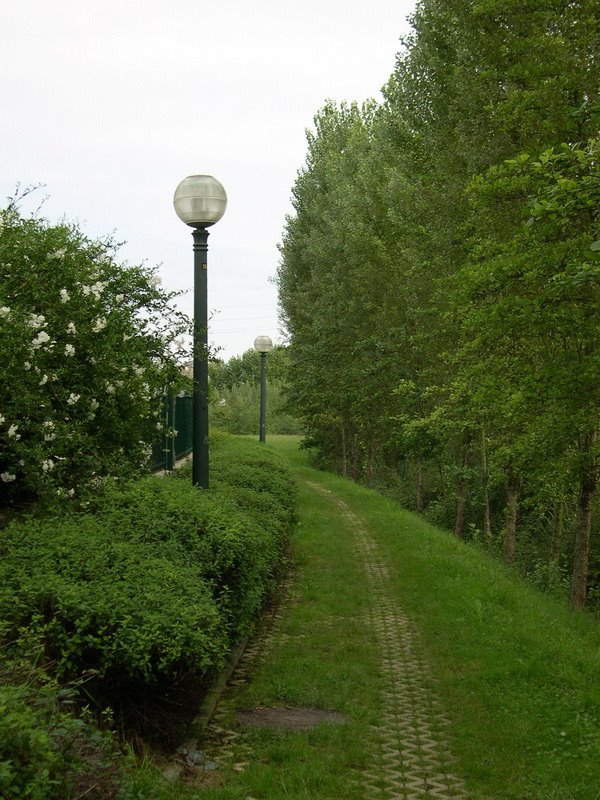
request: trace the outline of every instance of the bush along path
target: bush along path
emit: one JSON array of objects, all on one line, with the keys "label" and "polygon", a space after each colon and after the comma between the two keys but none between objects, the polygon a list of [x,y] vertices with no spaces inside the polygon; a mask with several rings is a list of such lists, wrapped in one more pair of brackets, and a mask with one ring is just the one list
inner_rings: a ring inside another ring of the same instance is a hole
[{"label": "bush along path", "polygon": [[554,600],[536,592],[481,551],[435,529],[391,501],[339,477],[311,469],[293,437],[271,437],[271,446],[287,456],[299,484],[300,519],[290,583],[277,613],[248,650],[225,693],[199,747],[218,768],[209,772],[190,770],[187,785],[171,786],[164,798],[340,800],[450,798],[477,800],[594,800],[600,797],[600,691],[597,681],[600,628],[596,619],[574,614]]}]

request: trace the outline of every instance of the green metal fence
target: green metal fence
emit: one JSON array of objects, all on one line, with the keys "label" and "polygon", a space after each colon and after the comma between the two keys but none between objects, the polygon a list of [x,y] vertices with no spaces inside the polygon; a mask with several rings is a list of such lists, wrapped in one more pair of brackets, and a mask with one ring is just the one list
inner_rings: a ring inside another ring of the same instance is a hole
[{"label": "green metal fence", "polygon": [[153,463],[152,467],[154,471],[162,469],[171,470],[177,460],[189,454],[192,450],[192,397],[188,395],[165,395],[160,399],[161,407],[161,420],[163,424],[163,431],[160,437],[153,446]]}]

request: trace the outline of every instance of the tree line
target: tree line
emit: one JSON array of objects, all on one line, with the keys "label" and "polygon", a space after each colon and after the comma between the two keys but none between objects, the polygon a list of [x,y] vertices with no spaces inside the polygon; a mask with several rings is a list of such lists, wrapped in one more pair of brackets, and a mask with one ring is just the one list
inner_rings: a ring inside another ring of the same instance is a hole
[{"label": "tree line", "polygon": [[544,583],[570,585],[571,606],[583,609],[588,594],[600,592],[600,546],[591,547],[600,456],[600,220],[600,27],[597,0],[421,0],[380,102],[325,104],[308,135],[308,155],[293,188],[294,213],[285,222],[278,279],[282,315],[290,335],[290,392],[322,462],[358,479],[394,488],[410,506],[453,528],[458,537],[478,537]]}]

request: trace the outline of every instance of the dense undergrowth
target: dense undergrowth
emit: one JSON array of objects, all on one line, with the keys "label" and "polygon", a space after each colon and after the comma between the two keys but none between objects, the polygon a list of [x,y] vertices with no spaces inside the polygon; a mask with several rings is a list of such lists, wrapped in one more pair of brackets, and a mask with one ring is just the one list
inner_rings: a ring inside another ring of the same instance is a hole
[{"label": "dense undergrowth", "polygon": [[[91,748],[95,729],[69,710],[88,706],[97,716],[104,708],[123,730],[167,741],[184,733],[186,714],[233,646],[247,633],[276,582],[294,519],[295,496],[291,478],[276,456],[252,442],[219,436],[212,443],[211,489],[203,492],[192,486],[188,469],[167,478],[151,476],[133,482],[108,482],[85,513],[35,517],[13,522],[0,535],[0,632],[7,664],[26,664],[25,670],[10,669],[1,674],[0,705],[4,711],[0,731],[0,796],[8,798],[26,796],[38,800],[77,798],[78,770],[93,771],[79,752]],[[116,782],[100,779],[86,789],[88,798],[116,796]],[[43,670],[31,662],[32,641],[37,644],[36,657]],[[69,706],[59,685],[70,687]],[[104,763],[98,754],[93,763]]]}]

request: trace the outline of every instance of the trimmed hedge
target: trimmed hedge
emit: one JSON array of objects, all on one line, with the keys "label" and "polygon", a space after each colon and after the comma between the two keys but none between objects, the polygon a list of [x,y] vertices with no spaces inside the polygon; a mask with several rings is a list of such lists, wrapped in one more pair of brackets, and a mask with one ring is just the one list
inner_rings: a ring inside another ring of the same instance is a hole
[{"label": "trimmed hedge", "polygon": [[0,613],[3,637],[7,642],[25,627],[41,637],[58,676],[69,679],[91,669],[113,686],[139,680],[150,687],[194,670],[203,675],[221,665],[230,647],[246,633],[273,586],[294,520],[295,493],[291,478],[277,458],[256,442],[218,437],[211,452],[212,486],[207,492],[191,486],[188,473],[165,478],[151,476],[122,486],[113,481],[105,486],[89,513],[16,522],[0,534]]}]

